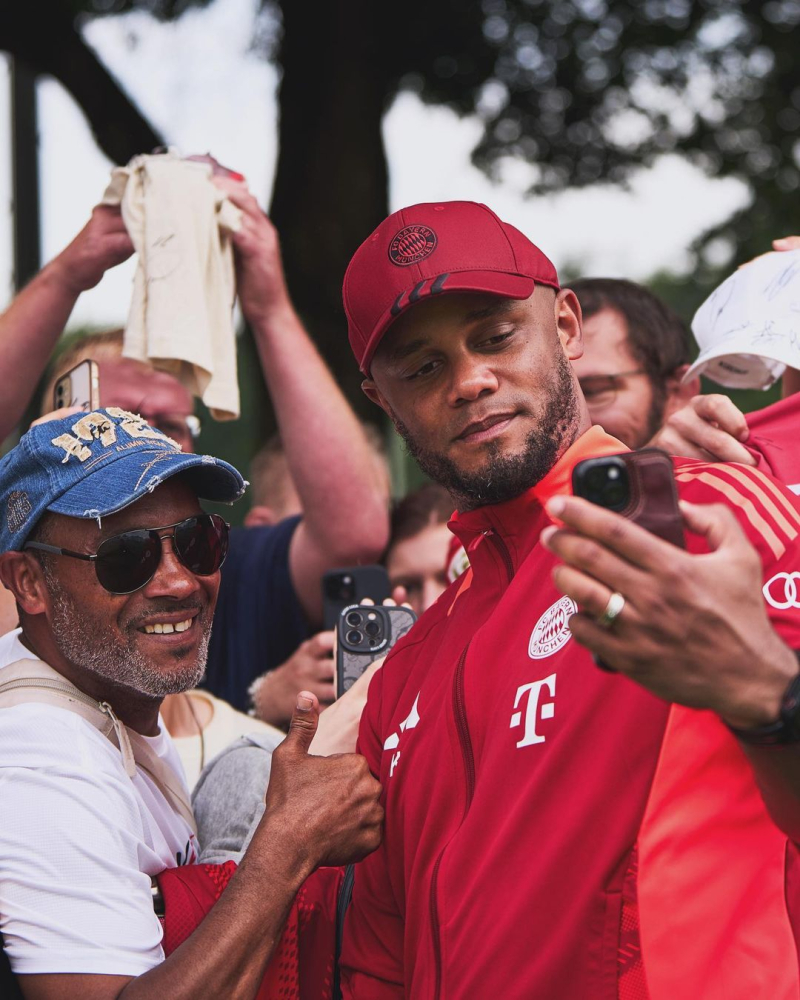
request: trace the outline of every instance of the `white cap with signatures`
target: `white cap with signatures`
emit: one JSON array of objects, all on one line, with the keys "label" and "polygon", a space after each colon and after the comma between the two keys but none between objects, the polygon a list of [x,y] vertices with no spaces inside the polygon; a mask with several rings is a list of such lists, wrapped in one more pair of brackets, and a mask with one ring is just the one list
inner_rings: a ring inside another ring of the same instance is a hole
[{"label": "white cap with signatures", "polygon": [[800,369],[800,250],[766,253],[743,265],[714,290],[697,311],[692,322],[692,331],[700,349],[698,357],[686,374],[684,381],[701,374],[725,387],[768,389],[783,373],[786,366]]}]

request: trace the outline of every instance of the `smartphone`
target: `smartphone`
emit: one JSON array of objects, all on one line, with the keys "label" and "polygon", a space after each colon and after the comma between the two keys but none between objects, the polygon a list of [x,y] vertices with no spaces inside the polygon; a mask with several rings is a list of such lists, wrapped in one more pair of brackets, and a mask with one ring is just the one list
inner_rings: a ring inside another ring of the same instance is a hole
[{"label": "smartphone", "polygon": [[69,370],[57,380],[54,386],[53,397],[54,409],[78,406],[87,412],[98,409],[100,405],[99,396],[99,372],[97,362],[87,359]]},{"label": "smartphone", "polygon": [[354,604],[342,609],[339,615],[336,632],[336,658],[335,681],[336,698],[340,697],[356,681],[372,662],[388,653],[392,646],[409,631],[418,618],[413,610],[405,606],[391,606]]},{"label": "smartphone", "polygon": [[375,564],[362,566],[337,568],[325,573],[322,578],[323,602],[323,627],[328,630],[336,628],[341,610],[349,605],[360,603],[364,598],[368,598],[379,604],[390,596],[391,587],[386,569],[380,565]]},{"label": "smartphone", "polygon": [[642,526],[652,533],[681,548],[685,548],[683,522],[679,507],[672,460],[666,452],[657,448],[644,448],[629,452],[581,461],[573,468],[572,481],[574,494],[616,512]]}]

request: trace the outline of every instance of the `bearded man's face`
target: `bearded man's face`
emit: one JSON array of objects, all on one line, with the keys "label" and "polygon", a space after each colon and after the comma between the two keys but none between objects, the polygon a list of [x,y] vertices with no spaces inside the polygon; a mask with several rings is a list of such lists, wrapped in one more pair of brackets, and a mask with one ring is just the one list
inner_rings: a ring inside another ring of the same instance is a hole
[{"label": "bearded man's face", "polygon": [[448,489],[462,510],[515,497],[542,479],[582,430],[583,411],[569,360],[580,353],[580,314],[563,324],[560,314],[571,311],[571,293],[557,293],[540,286],[528,300],[516,300],[479,293],[460,293],[424,300],[399,317],[390,328],[376,352],[364,391],[385,409],[425,473]]}]

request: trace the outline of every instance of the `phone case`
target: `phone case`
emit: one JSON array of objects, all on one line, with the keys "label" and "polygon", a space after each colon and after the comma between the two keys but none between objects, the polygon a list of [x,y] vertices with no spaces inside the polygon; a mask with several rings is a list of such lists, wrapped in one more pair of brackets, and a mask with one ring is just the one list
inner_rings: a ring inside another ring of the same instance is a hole
[{"label": "phone case", "polygon": [[[674,478],[674,468],[670,456],[659,448],[644,448],[610,457],[623,460],[627,471],[630,489],[628,501],[619,513],[652,533],[682,548],[686,548],[682,519],[678,503],[678,496]],[[583,496],[580,471],[582,463],[578,463],[573,471],[573,486],[575,494]],[[594,464],[600,463],[602,459],[585,460]]]},{"label": "phone case", "polygon": [[85,360],[62,375],[55,383],[53,393],[53,404],[55,409],[63,407],[78,406],[87,411],[99,408],[99,371],[97,363],[91,360]]},{"label": "phone case", "polygon": [[[369,611],[378,610],[389,625],[386,641],[378,649],[362,652],[356,651],[349,647],[345,635],[348,630],[344,615],[340,614],[337,630],[336,653],[336,687],[337,697],[341,696],[356,681],[372,662],[386,655],[393,645],[409,631],[417,619],[416,615],[412,609],[402,606],[366,606]],[[342,610],[350,612],[351,607]]]}]

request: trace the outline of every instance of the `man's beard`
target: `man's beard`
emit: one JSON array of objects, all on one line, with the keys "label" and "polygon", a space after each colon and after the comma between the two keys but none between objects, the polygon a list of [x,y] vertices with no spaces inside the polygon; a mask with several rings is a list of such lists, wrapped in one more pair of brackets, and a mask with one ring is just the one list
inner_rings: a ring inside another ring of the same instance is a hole
[{"label": "man's beard", "polygon": [[463,472],[451,459],[426,449],[414,440],[407,426],[393,413],[392,418],[398,433],[403,437],[410,452],[427,475],[449,491],[461,512],[485,505],[500,503],[518,496],[543,479],[577,436],[579,414],[578,403],[571,369],[564,356],[558,353],[543,411],[536,427],[528,433],[523,451],[512,455],[503,455],[499,440],[490,441],[486,447],[489,459],[479,472]]},{"label": "man's beard", "polygon": [[[202,629],[202,635],[195,660],[187,664],[179,664],[171,671],[160,670],[135,644],[136,623],[130,622],[127,627],[128,642],[120,642],[120,636],[114,633],[110,627],[104,628],[96,621],[87,622],[86,611],[72,598],[66,594],[53,574],[45,570],[45,575],[52,600],[52,632],[54,642],[67,661],[100,677],[149,697],[159,698],[195,687],[204,675],[211,632],[211,619],[204,611],[198,614],[192,627]],[[168,608],[154,609],[151,613],[183,610],[173,602]],[[193,611],[197,608],[196,600],[191,606]]]}]

